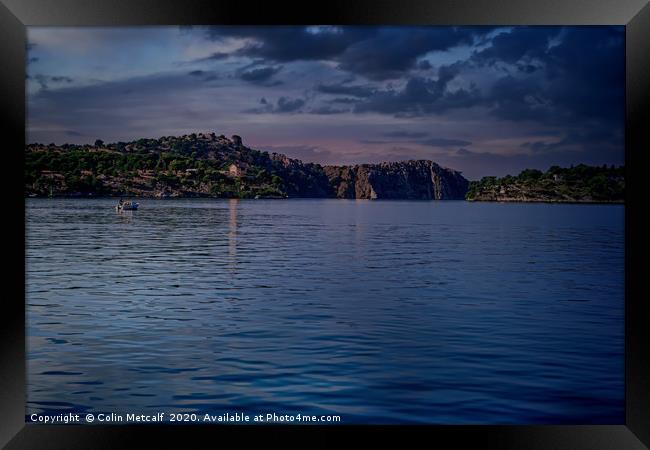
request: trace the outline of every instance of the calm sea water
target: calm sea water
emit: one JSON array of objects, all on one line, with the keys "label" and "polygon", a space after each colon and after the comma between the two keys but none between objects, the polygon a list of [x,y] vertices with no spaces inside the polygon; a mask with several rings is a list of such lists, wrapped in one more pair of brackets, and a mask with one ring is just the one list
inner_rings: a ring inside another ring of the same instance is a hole
[{"label": "calm sea water", "polygon": [[624,207],[620,205],[572,205],[386,201],[309,200],[141,200],[141,211],[119,214],[113,210],[114,200],[28,199],[26,212],[28,375],[27,413],[103,412],[148,414],[162,412],[341,415],[342,422],[470,424],[555,423],[624,423]]}]

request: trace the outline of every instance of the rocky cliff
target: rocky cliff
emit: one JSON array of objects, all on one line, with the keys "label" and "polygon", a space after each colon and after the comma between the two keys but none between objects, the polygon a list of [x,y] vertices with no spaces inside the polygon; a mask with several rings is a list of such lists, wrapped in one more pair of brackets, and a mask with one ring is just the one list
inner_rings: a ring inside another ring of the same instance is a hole
[{"label": "rocky cliff", "polygon": [[377,164],[366,164],[351,166],[325,166],[324,169],[334,194],[337,198],[360,199],[404,199],[443,200],[464,199],[468,188],[469,182],[459,172],[442,167],[431,161],[423,160],[400,162],[385,162]]}]

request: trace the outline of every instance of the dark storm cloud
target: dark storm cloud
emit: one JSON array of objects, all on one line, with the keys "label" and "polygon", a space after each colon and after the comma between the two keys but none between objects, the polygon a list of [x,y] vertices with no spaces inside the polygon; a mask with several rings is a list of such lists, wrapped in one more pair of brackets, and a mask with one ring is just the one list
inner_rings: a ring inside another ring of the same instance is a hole
[{"label": "dark storm cloud", "polygon": [[365,97],[369,97],[377,90],[371,86],[355,85],[348,85],[344,83],[340,83],[338,84],[320,84],[315,87],[316,91],[321,93],[339,95],[345,95],[364,98]]},{"label": "dark storm cloud", "polygon": [[513,121],[540,121],[544,123],[566,123],[568,111],[559,109],[552,101],[541,84],[541,80],[530,78],[523,79],[508,75],[496,80],[485,100],[490,107],[493,115],[502,119]]},{"label": "dark storm cloud", "polygon": [[572,131],[568,133],[562,138],[556,141],[535,141],[522,143],[521,147],[537,152],[545,152],[562,151],[574,146],[609,147],[615,147],[622,146],[624,142],[624,136],[621,129],[594,128],[583,131]]},{"label": "dark storm cloud", "polygon": [[215,52],[208,56],[194,60],[194,62],[195,62],[218,61],[223,60],[231,56],[230,55],[229,53],[221,52]]},{"label": "dark storm cloud", "polygon": [[[371,112],[406,117],[424,116],[475,107],[483,107],[495,118],[515,122],[526,122],[561,128],[568,132],[586,132],[594,128],[605,127],[615,130],[622,128],[624,113],[624,70],[623,31],[621,27],[517,27],[498,34],[492,39],[485,39],[486,47],[471,54],[470,58],[439,67],[437,78],[414,76],[404,72],[406,79],[401,88],[376,89],[371,95],[359,99],[353,110],[358,113]],[[476,73],[486,67],[500,67],[482,77],[485,81],[481,87],[462,81],[466,74]],[[449,87],[454,80],[454,88]]]},{"label": "dark storm cloud", "polygon": [[328,103],[350,104],[355,104],[360,102],[361,100],[357,98],[343,97],[337,97],[326,101],[330,102]]},{"label": "dark storm cloud", "polygon": [[275,111],[280,113],[291,112],[295,112],[305,105],[305,100],[300,98],[293,99],[285,97],[280,97],[278,100]]},{"label": "dark storm cloud", "polygon": [[73,79],[69,77],[65,76],[53,76],[49,77],[49,79],[54,82],[59,82],[72,83],[73,81]]},{"label": "dark storm cloud", "polygon": [[[534,67],[523,70],[524,74],[504,76],[495,83],[491,91],[486,97],[486,101],[493,106],[493,114],[501,118],[514,121],[528,120],[555,125],[587,120],[597,120],[622,124],[624,105],[624,70],[623,31],[621,27],[569,27],[559,32],[554,28],[541,27],[537,28],[516,28],[509,32],[496,36],[490,47],[474,55],[472,62],[480,64],[494,64],[500,62],[510,62],[520,68],[529,66],[528,61],[534,61]],[[559,39],[555,45],[549,45],[553,37]]]},{"label": "dark storm cloud", "polygon": [[418,77],[411,77],[402,89],[389,89],[377,91],[365,101],[357,104],[354,111],[360,113],[373,112],[403,116],[420,116],[432,114],[439,114],[448,110],[458,108],[466,108],[480,104],[482,100],[480,92],[474,87],[467,89],[461,88],[454,91],[449,91],[446,86],[458,73],[458,67],[444,66],[439,69],[437,79]]},{"label": "dark storm cloud", "polygon": [[381,80],[391,78],[399,78],[403,76],[405,71],[415,66],[418,58],[427,53],[434,51],[444,51],[460,45],[471,45],[475,37],[490,32],[490,28],[477,28],[467,27],[457,28],[435,27],[399,27],[395,28],[383,28],[375,37],[352,44],[337,60],[341,63],[341,69],[360,74],[369,78]]},{"label": "dark storm cloud", "polygon": [[541,66],[533,64],[525,64],[517,63],[516,66],[518,71],[530,74],[542,68]]},{"label": "dark storm cloud", "polygon": [[523,59],[531,60],[531,59],[543,57],[552,38],[557,36],[562,30],[557,27],[522,27],[500,33],[493,37],[490,46],[483,50],[474,53],[474,60],[490,64],[501,62],[513,64],[518,62]]},{"label": "dark storm cloud", "polygon": [[207,35],[216,41],[225,37],[251,38],[255,41],[237,52],[238,54],[282,62],[302,60],[322,60],[331,59],[339,55],[354,43],[374,36],[377,32],[377,28],[369,27],[321,28],[321,32],[310,32],[311,27],[283,26],[246,26],[242,27],[211,27],[207,29]]},{"label": "dark storm cloud", "polygon": [[248,82],[257,84],[261,84],[265,83],[282,69],[282,66],[268,66],[264,67],[260,67],[254,68],[240,72],[239,75],[240,79]]},{"label": "dark storm cloud", "polygon": [[206,82],[217,80],[220,78],[216,71],[195,70],[188,73],[191,76]]},{"label": "dark storm cloud", "polygon": [[[328,60],[340,63],[340,69],[372,79],[379,80],[402,77],[404,71],[414,67],[419,57],[433,51],[444,51],[460,45],[471,45],[477,36],[483,36],[494,29],[489,27],[461,27],[455,28],[441,27],[339,27],[212,27],[207,29],[207,35],[211,38],[217,40],[227,37],[249,38],[254,41],[235,53],[272,61],[285,62],[304,60]],[[427,63],[422,61],[424,69]]]},{"label": "dark storm cloud", "polygon": [[547,77],[550,81],[548,88],[548,95],[556,105],[571,111],[577,117],[621,120],[624,109],[625,64],[623,47],[624,33],[622,27],[580,27],[578,28],[568,28],[561,44],[551,48],[548,52]]},{"label": "dark storm cloud", "polygon": [[282,96],[277,100],[276,104],[274,104],[265,98],[261,98],[259,102],[260,107],[245,110],[242,112],[249,113],[259,114],[270,113],[299,113],[301,109],[306,104],[306,100],[302,98],[293,98]]}]

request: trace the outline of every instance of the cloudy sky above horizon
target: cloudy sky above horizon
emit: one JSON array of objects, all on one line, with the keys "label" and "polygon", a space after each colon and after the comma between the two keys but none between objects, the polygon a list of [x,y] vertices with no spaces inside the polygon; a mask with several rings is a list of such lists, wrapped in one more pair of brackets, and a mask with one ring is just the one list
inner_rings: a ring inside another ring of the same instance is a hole
[{"label": "cloudy sky above horizon", "polygon": [[341,164],[418,159],[430,159],[463,172],[470,180],[487,175],[515,174],[525,168],[546,169],[552,165],[624,163],[624,27],[342,27],[336,26],[236,27],[28,28],[27,85],[27,142],[92,143],[96,139],[112,142],[203,132],[242,136],[246,145],[262,150],[279,152],[309,162]]}]

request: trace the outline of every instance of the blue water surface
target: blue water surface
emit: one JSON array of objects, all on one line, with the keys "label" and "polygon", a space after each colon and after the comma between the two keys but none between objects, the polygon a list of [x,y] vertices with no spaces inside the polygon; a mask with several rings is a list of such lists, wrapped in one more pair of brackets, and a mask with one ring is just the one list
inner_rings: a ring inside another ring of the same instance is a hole
[{"label": "blue water surface", "polygon": [[454,201],[246,200],[141,200],[141,210],[117,214],[110,199],[28,199],[26,213],[28,380],[27,413],[103,412],[152,414],[157,412],[319,414],[340,414],[342,423],[533,424],[613,424],[624,422],[624,207],[620,205],[501,204]]}]

